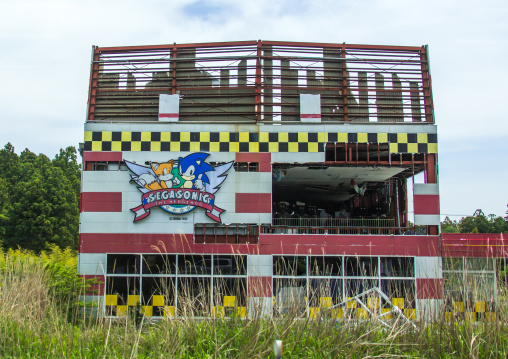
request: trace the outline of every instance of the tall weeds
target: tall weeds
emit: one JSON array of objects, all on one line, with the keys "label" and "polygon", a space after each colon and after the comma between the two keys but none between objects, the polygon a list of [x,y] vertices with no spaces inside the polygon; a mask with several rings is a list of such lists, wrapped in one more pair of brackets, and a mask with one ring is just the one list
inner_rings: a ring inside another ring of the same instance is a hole
[{"label": "tall weeds", "polygon": [[[297,309],[279,317],[267,318],[256,314],[247,320],[236,316],[195,320],[187,318],[152,320],[142,317],[140,323],[130,316],[114,319],[87,315],[73,304],[79,287],[71,285],[66,276],[47,262],[56,262],[68,267],[63,273],[72,273],[77,278],[75,265],[64,252],[47,253],[39,257],[24,251],[12,251],[0,254],[0,357],[5,358],[236,358],[270,358],[273,340],[280,339],[284,344],[284,358],[374,358],[391,357],[460,358],[499,358],[508,356],[508,327],[506,323],[506,291],[500,288],[498,314],[494,321],[473,323],[460,321],[453,318],[451,323],[440,319],[431,322],[415,321],[415,326],[395,318],[387,328],[375,317],[359,320],[349,317],[338,322],[323,310],[318,313],[317,318],[309,319]],[[62,302],[62,293],[67,293],[67,303]],[[189,305],[197,304],[189,300]]]}]

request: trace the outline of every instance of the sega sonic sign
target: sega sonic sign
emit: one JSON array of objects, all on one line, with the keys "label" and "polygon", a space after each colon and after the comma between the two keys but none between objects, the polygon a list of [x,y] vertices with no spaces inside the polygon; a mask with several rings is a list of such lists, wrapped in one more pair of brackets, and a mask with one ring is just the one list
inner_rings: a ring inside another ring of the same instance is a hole
[{"label": "sega sonic sign", "polygon": [[205,208],[207,216],[217,222],[221,223],[220,214],[225,211],[215,205],[215,193],[219,190],[222,183],[227,177],[226,172],[233,166],[233,161],[222,165],[213,167],[205,161],[209,154],[205,153],[194,153],[182,158],[172,159],[164,163],[150,162],[148,166],[139,165],[128,161],[124,161],[131,173],[131,183],[134,183],[142,194],[140,205],[131,209],[135,214],[134,223],[149,216],[151,207],[159,207],[170,214],[182,214],[191,212],[197,207]]}]

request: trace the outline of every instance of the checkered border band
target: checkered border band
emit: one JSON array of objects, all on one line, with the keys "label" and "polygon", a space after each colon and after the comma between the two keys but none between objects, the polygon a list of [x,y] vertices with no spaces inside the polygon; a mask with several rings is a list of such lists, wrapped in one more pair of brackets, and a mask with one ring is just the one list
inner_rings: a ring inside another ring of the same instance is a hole
[{"label": "checkered border band", "polygon": [[479,301],[471,303],[459,302],[453,302],[448,301],[446,304],[447,310],[445,310],[445,321],[459,320],[470,321],[470,322],[479,321],[491,321],[495,319],[496,311],[496,303],[493,301]]},{"label": "checkered border band", "polygon": [[[129,310],[137,308],[140,300],[140,295],[128,295],[126,302],[121,304],[121,301],[118,295],[106,295],[105,298],[106,301],[105,306],[107,316],[122,316],[127,314]],[[153,316],[162,317],[162,316],[169,317],[175,317],[175,307],[166,305],[164,300],[164,296],[160,295],[153,295],[150,299],[148,305],[143,305],[140,307],[142,315],[149,317]]]},{"label": "checkered border band", "polygon": [[389,143],[390,153],[437,153],[437,135],[424,133],[332,133],[282,132],[276,133],[258,132],[121,132],[105,131],[99,132],[85,131],[84,151],[141,151],[200,152],[289,152],[312,153],[324,152],[325,143]]}]

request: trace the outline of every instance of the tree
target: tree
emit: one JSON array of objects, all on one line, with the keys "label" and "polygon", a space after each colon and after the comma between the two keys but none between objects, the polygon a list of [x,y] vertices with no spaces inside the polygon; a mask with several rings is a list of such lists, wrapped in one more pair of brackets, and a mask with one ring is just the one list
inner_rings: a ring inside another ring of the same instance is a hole
[{"label": "tree", "polygon": [[8,143],[0,153],[0,157],[7,161],[0,166],[0,179],[4,179],[5,184],[0,183],[0,211],[3,193],[7,192],[7,203],[4,221],[0,221],[0,225],[3,233],[3,246],[11,248],[19,247],[39,252],[48,248],[52,245],[77,249],[78,238],[80,181],[80,167],[77,163],[76,148],[68,147],[51,160],[43,154],[37,155],[26,149],[18,157],[14,152],[13,146]]},{"label": "tree", "polygon": [[491,214],[487,217],[482,210],[478,209],[472,216],[463,217],[458,224],[458,229],[460,233],[508,233],[508,220],[500,216],[496,217],[497,216]]},{"label": "tree", "polygon": [[459,233],[458,224],[459,223],[455,220],[456,221],[452,221],[447,215],[444,220],[441,224],[441,231],[444,233]]}]

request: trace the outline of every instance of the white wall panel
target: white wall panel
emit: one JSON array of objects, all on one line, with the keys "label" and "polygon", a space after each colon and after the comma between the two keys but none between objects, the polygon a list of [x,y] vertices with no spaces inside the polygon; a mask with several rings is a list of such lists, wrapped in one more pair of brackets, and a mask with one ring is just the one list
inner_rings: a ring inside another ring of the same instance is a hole
[{"label": "white wall panel", "polygon": [[272,256],[270,255],[247,255],[247,259],[248,277],[272,277],[273,273],[273,269]]},{"label": "white wall panel", "polygon": [[272,153],[272,164],[277,162],[282,163],[297,163],[318,162],[325,162],[325,156],[324,152],[306,153],[302,153],[278,152],[276,153]]},{"label": "white wall panel", "polygon": [[423,184],[419,183],[415,183],[414,186],[414,195],[439,195],[439,185],[434,183],[427,183]]},{"label": "white wall panel", "polygon": [[415,257],[415,278],[443,278],[442,269],[442,257]]},{"label": "white wall panel", "polygon": [[250,297],[248,305],[248,315],[250,318],[257,317],[271,317],[273,313],[273,301],[271,297]]},{"label": "white wall panel", "polygon": [[105,275],[106,271],[106,254],[102,253],[80,253],[78,258],[78,273],[82,275]]},{"label": "white wall panel", "polygon": [[420,214],[416,214],[415,213],[414,218],[415,225],[435,225],[439,226],[440,224],[440,215]]},{"label": "white wall panel", "polygon": [[390,124],[366,123],[356,124],[322,124],[320,125],[318,130],[314,124],[298,124],[292,125],[286,124],[279,126],[260,124],[214,124],[212,128],[209,124],[200,124],[178,123],[169,124],[159,123],[126,123],[122,124],[116,123],[85,123],[85,131],[122,131],[145,132],[233,132],[318,132],[322,133],[331,132],[354,133],[418,133],[437,133],[437,126],[434,124],[418,123]]},{"label": "white wall panel", "polygon": [[86,212],[81,214],[81,233],[173,233],[193,233],[193,229],[192,216],[187,216],[187,221],[171,221],[168,215],[159,208],[154,208],[148,217],[133,224],[134,213],[127,214],[123,212],[119,213],[105,212]]}]

